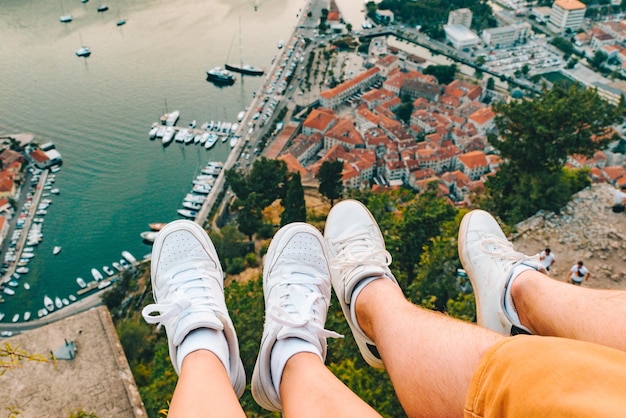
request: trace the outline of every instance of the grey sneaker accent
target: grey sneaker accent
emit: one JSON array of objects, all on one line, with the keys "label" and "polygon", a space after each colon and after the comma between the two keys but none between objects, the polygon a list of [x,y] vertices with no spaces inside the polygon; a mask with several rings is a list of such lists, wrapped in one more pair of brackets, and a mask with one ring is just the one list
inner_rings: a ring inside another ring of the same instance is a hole
[{"label": "grey sneaker accent", "polygon": [[293,223],[285,226],[275,235],[269,247],[265,260],[263,275],[263,283],[266,313],[263,336],[252,379],[252,394],[257,403],[267,410],[279,412],[283,410],[280,395],[273,385],[270,359],[274,345],[278,340],[295,337],[309,342],[319,349],[320,358],[325,359],[327,347],[326,337],[340,337],[340,335],[324,329],[330,298],[331,288],[326,247],[322,235],[313,227],[304,223]]},{"label": "grey sneaker accent", "polygon": [[340,302],[342,309],[362,355],[366,362],[373,367],[384,369],[384,365],[374,341],[367,337],[356,321],[356,316],[351,305],[355,288],[363,279],[381,277],[386,278],[397,284],[397,281],[388,267],[392,260],[391,255],[386,251],[383,236],[375,220],[367,208],[360,202],[353,200],[345,200],[336,204],[331,210],[327,218],[324,234],[328,244],[330,258],[331,274],[333,288]]},{"label": "grey sneaker accent", "polygon": [[223,274],[215,248],[204,230],[192,221],[180,220],[169,223],[159,233],[154,243],[152,255],[151,280],[155,304],[147,305],[141,313],[146,322],[165,326],[168,339],[170,357],[176,373],[180,373],[177,367],[177,348],[191,331],[201,328],[208,328],[224,332],[229,348],[229,365],[227,371],[236,394],[241,396],[245,388],[245,372],[240,358],[237,337],[225,303],[223,289]]}]

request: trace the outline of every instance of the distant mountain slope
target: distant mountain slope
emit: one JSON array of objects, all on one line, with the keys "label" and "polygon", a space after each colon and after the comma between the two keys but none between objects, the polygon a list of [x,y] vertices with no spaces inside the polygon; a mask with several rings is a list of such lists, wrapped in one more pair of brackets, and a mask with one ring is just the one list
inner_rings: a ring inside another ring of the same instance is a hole
[{"label": "distant mountain slope", "polygon": [[549,212],[541,212],[517,225],[517,232],[512,239],[517,250],[530,255],[538,253],[548,245],[557,258],[550,275],[555,279],[566,280],[569,268],[581,259],[592,273],[586,286],[600,288],[626,289],[626,213],[615,214],[611,210],[614,188],[606,184],[595,184],[576,194],[559,215]]}]

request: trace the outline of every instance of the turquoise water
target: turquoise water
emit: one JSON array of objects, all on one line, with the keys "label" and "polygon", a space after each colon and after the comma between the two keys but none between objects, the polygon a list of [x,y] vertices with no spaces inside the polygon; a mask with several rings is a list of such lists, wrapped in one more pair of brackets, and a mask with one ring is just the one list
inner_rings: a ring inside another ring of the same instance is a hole
[{"label": "turquoise water", "polygon": [[[24,132],[33,133],[38,143],[53,141],[63,156],[64,164],[55,184],[61,195],[54,196],[43,226],[44,239],[29,266],[31,271],[20,280],[32,284],[29,292],[20,285],[15,296],[3,296],[6,302],[0,305],[0,312],[6,313],[5,324],[16,313],[31,311],[34,317],[43,304],[44,295],[64,297],[77,291],[76,276],[91,280],[90,270],[119,260],[124,249],[140,259],[151,250],[138,236],[152,222],[167,222],[178,218],[176,211],[199,169],[209,160],[224,161],[230,149],[227,143],[219,143],[210,152],[198,146],[175,143],[164,149],[159,142],[147,139],[150,126],[167,110],[181,110],[180,127],[195,119],[200,124],[207,120],[235,121],[237,113],[244,109],[262,82],[262,78],[239,78],[233,87],[219,88],[205,81],[204,71],[239,56],[238,27],[241,18],[244,61],[268,68],[277,51],[277,41],[289,38],[301,1],[273,0],[255,1],[259,6],[255,13],[253,0],[231,1],[177,0],[110,0],[108,13],[96,13],[98,2],[64,1],[2,0],[0,7],[0,135]],[[90,46],[93,54],[87,59],[77,58],[73,52],[82,45]],[[74,19],[69,25],[58,22],[61,14],[72,14]],[[62,252],[54,257],[52,250],[55,245],[63,246]],[[118,27],[115,23],[121,18],[128,20],[126,25]]]}]

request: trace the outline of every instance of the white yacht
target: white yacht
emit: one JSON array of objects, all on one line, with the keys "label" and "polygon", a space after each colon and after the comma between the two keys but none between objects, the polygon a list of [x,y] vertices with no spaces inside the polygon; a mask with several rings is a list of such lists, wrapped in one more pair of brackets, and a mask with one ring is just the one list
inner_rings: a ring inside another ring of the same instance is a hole
[{"label": "white yacht", "polygon": [[122,251],[121,255],[128,261],[131,265],[137,263],[137,261],[136,259],[130,252],[126,251]]},{"label": "white yacht", "polygon": [[54,303],[57,308],[62,308],[63,306],[62,300],[58,296],[54,298]]},{"label": "white yacht", "polygon": [[83,278],[79,277],[76,280],[77,284],[82,288],[85,288],[87,286]]},{"label": "white yacht", "polygon": [[96,268],[92,268],[91,271],[91,273],[95,281],[98,281],[103,279],[103,277],[102,273],[97,270]]},{"label": "white yacht", "polygon": [[48,295],[44,296],[44,305],[46,309],[50,312],[52,312],[54,309],[54,304],[52,300]]},{"label": "white yacht", "polygon": [[111,267],[107,266],[103,266],[102,270],[109,276],[111,276],[115,274],[114,270]]}]

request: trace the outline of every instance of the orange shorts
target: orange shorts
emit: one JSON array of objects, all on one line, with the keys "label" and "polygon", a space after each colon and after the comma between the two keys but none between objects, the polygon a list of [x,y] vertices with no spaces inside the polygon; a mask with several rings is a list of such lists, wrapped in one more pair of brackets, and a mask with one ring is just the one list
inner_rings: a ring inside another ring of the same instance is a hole
[{"label": "orange shorts", "polygon": [[465,405],[464,417],[595,417],[626,417],[626,352],[590,343],[560,338],[521,335],[505,339],[489,350],[482,358],[470,384]]}]

